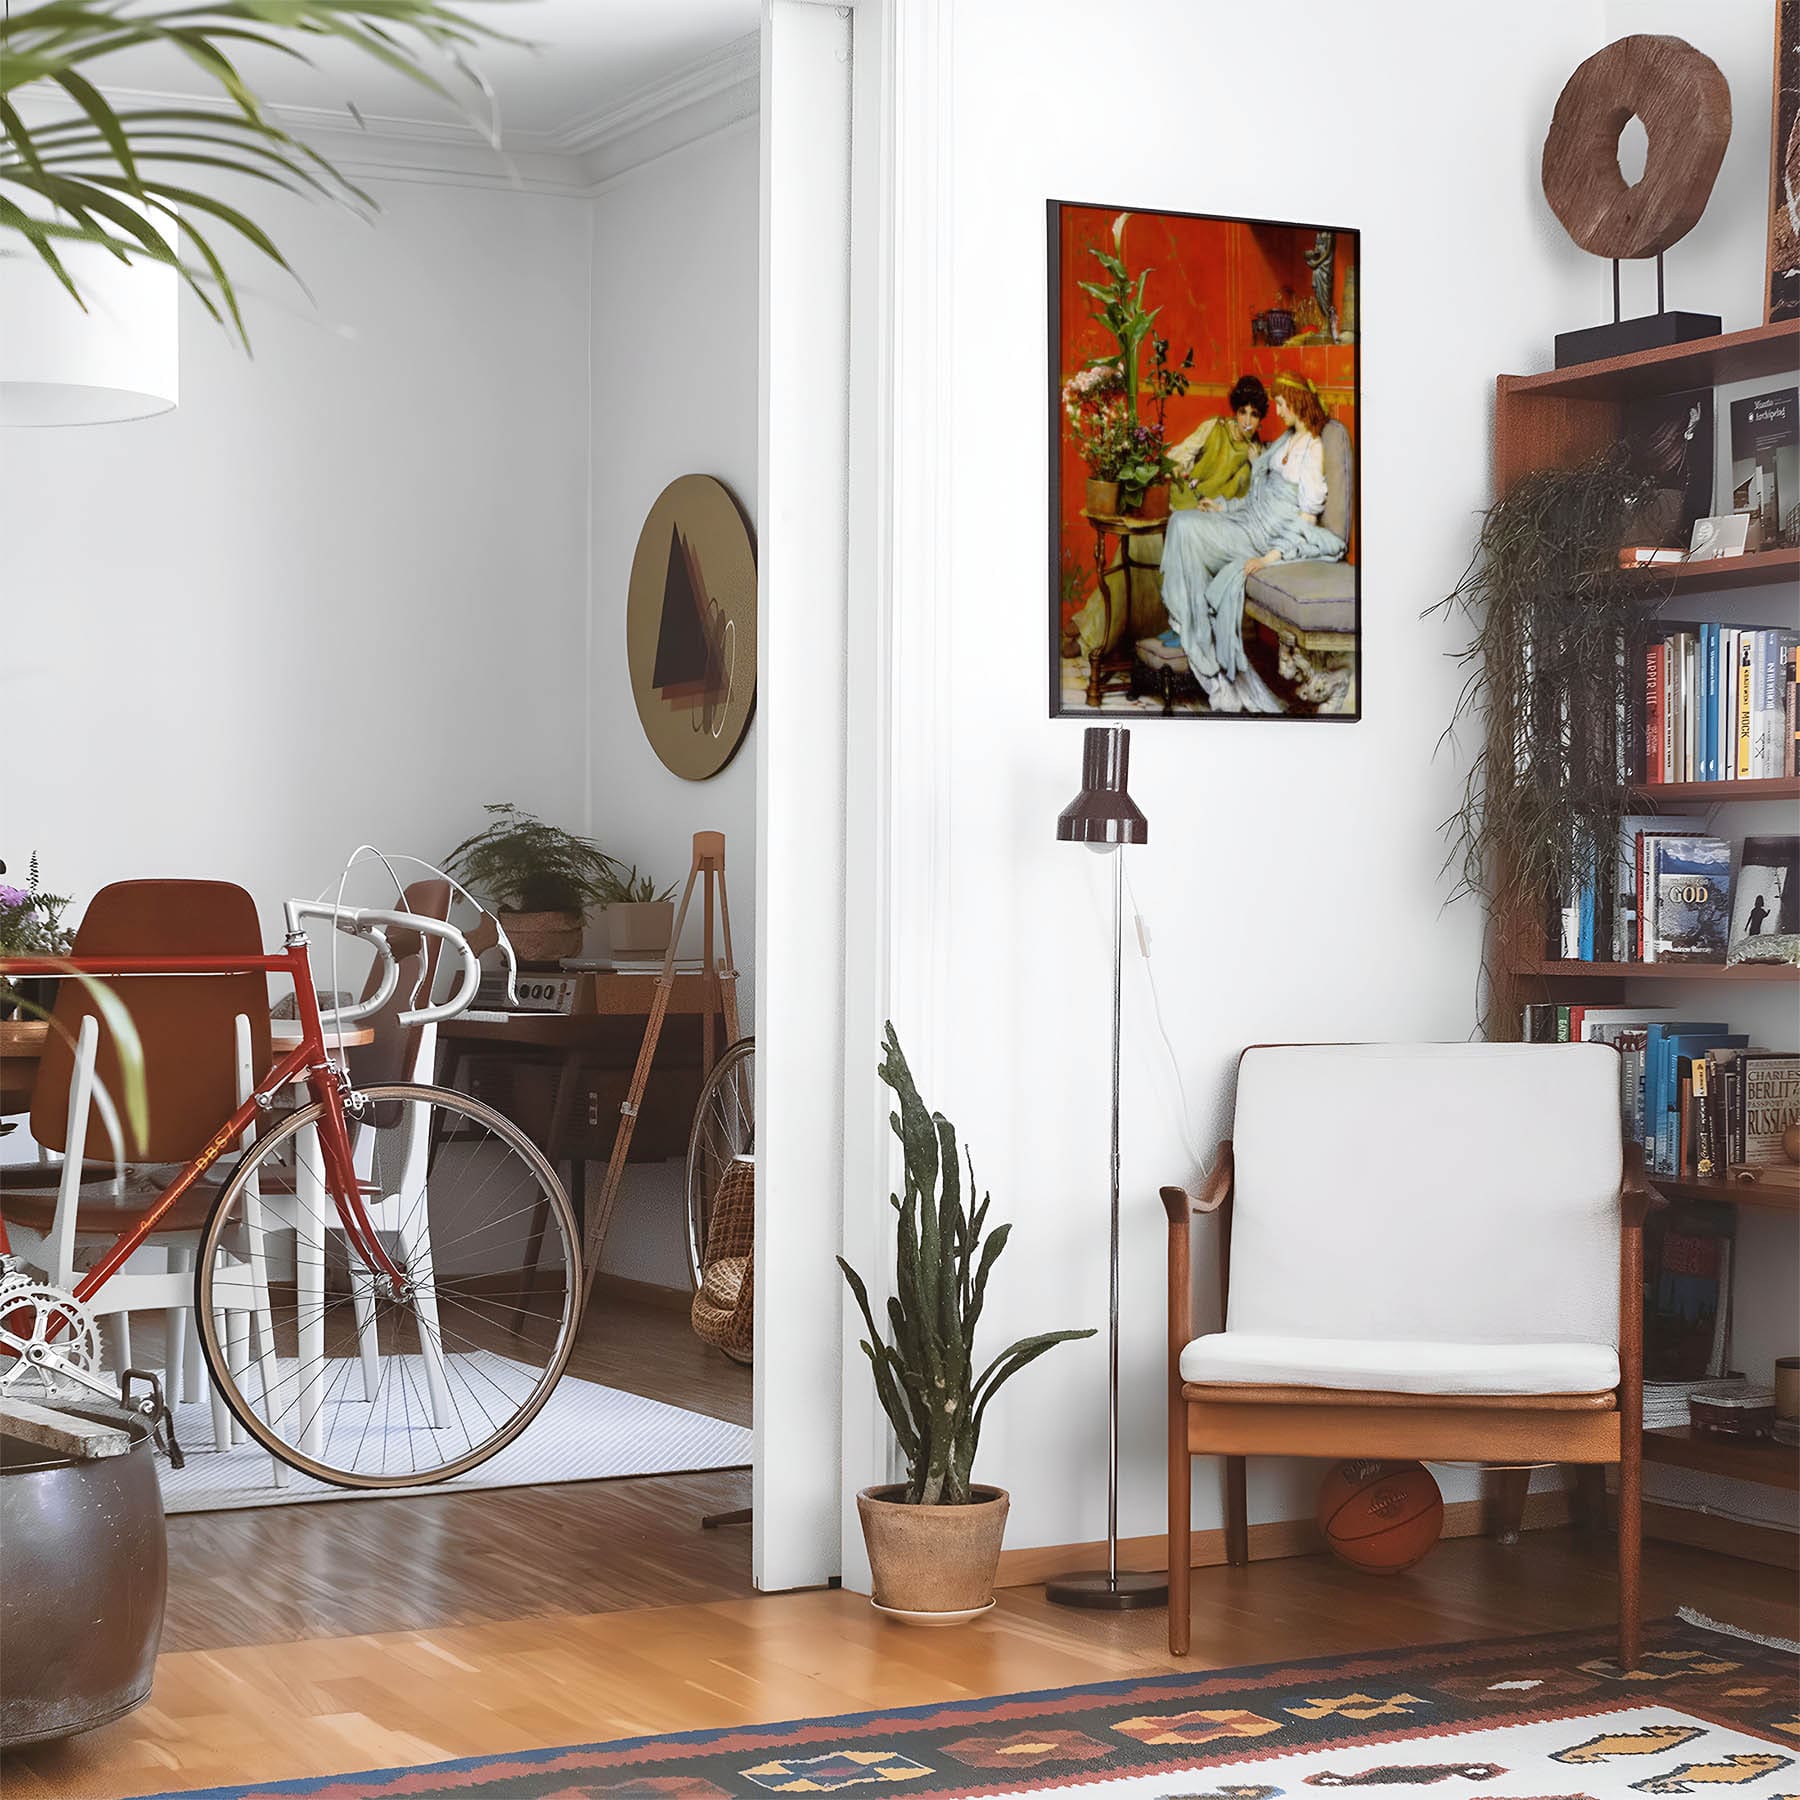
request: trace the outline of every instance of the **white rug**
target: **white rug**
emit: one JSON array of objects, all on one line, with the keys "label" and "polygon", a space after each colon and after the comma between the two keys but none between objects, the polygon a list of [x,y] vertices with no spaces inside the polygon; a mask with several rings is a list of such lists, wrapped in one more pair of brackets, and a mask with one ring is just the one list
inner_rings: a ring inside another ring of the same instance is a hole
[{"label": "white rug", "polygon": [[[747,1467],[752,1455],[752,1432],[747,1428],[585,1380],[565,1376],[526,1431],[490,1461],[452,1481],[372,1492],[325,1485],[288,1468],[283,1486],[274,1484],[270,1455],[249,1439],[222,1453],[215,1449],[210,1405],[204,1400],[175,1408],[176,1431],[187,1465],[179,1471],[157,1457],[166,1511],[170,1514],[334,1500],[355,1500]],[[364,1466],[381,1466],[371,1453]]]}]

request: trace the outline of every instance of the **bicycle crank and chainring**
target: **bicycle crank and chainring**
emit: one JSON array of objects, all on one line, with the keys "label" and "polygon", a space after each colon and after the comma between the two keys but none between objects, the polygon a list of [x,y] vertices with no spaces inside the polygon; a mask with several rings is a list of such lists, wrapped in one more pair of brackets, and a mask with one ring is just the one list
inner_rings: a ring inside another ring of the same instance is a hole
[{"label": "bicycle crank and chainring", "polygon": [[91,1311],[71,1294],[56,1286],[15,1275],[0,1281],[0,1392],[17,1399],[66,1394],[69,1381],[116,1400],[115,1389],[96,1372],[100,1361],[99,1334]]}]

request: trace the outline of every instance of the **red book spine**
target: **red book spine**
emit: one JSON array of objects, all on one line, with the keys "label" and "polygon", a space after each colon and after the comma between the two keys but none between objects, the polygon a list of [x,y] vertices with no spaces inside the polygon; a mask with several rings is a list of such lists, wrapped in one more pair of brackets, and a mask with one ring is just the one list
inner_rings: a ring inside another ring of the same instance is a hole
[{"label": "red book spine", "polygon": [[1661,784],[1663,777],[1663,745],[1664,741],[1662,656],[1660,643],[1646,645],[1645,662],[1645,711],[1646,717],[1645,778],[1646,784]]}]

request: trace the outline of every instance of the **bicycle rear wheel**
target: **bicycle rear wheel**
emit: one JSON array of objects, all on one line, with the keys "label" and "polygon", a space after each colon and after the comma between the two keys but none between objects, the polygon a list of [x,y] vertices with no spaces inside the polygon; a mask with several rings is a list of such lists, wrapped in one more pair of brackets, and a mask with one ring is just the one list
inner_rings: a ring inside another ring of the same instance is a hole
[{"label": "bicycle rear wheel", "polygon": [[697,1292],[702,1282],[704,1258],[713,1204],[723,1174],[734,1158],[751,1154],[754,1150],[755,1110],[755,1039],[743,1037],[727,1047],[702,1086],[691,1127],[686,1167],[687,1223],[691,1281]]},{"label": "bicycle rear wheel", "polygon": [[382,1249],[403,1274],[398,1285],[367,1265],[348,1237],[329,1194],[316,1129],[321,1107],[305,1106],[257,1139],[235,1168],[212,1210],[198,1250],[196,1302],[201,1344],[214,1380],[247,1430],[280,1460],[325,1482],[358,1489],[401,1487],[449,1479],[484,1462],[518,1436],[547,1400],[568,1361],[579,1319],[581,1235],[570,1204],[548,1161],[516,1126],[478,1101],[431,1085],[383,1084],[363,1089],[344,1103],[363,1202]]}]

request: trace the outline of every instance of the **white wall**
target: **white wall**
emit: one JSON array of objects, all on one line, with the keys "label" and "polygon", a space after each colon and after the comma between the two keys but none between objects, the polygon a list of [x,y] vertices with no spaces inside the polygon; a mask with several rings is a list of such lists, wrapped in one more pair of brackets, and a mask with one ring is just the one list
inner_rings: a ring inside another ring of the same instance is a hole
[{"label": "white wall", "polygon": [[[626,590],[639,530],[659,492],[681,474],[704,473],[721,479],[753,520],[757,502],[758,136],[754,117],[605,183],[593,203],[591,355],[593,383],[591,603],[587,668],[589,825],[603,846],[667,884],[686,880],[694,831],[720,828],[727,837],[727,880],[744,1031],[752,1030],[756,883],[754,718],[735,759],[703,784],[684,781],[663,766],[643,734],[632,696],[625,650]],[[631,1167],[602,1266],[616,1273],[675,1287],[686,1283],[679,1164]],[[699,905],[695,903],[686,948],[699,951]]]},{"label": "white wall", "polygon": [[[257,211],[316,295],[316,306],[276,272],[248,271],[251,361],[184,298],[180,407],[154,420],[91,428],[0,433],[0,533],[6,625],[0,684],[11,751],[0,801],[0,854],[16,872],[38,848],[47,885],[84,899],[103,882],[129,875],[211,875],[241,882],[255,894],[272,939],[283,898],[320,889],[361,840],[437,858],[476,821],[482,801],[507,798],[578,824],[582,799],[583,635],[586,560],[588,215],[578,199],[375,180],[382,213],[372,229],[344,212],[255,196]],[[326,751],[302,751],[300,733],[311,724]]]},{"label": "white wall", "polygon": [[[1283,1039],[1462,1038],[1474,1029],[1482,919],[1471,904],[1446,909],[1439,824],[1457,803],[1464,762],[1437,747],[1462,677],[1450,658],[1466,628],[1420,616],[1460,575],[1488,488],[1492,382],[1496,371],[1547,367],[1554,331],[1596,317],[1593,267],[1552,221],[1537,189],[1538,152],[1561,81],[1603,36],[1599,1],[1521,8],[1485,28],[1428,0],[1394,0],[1377,10],[1306,0],[1283,10],[1142,0],[1128,14],[1084,0],[1039,0],[1027,32],[1008,0],[956,0],[948,315],[954,358],[938,455],[949,461],[953,652],[940,670],[938,768],[908,773],[944,787],[953,903],[935,927],[946,953],[901,971],[895,1017],[905,1039],[910,993],[947,1023],[921,1085],[960,1126],[999,1213],[1018,1222],[989,1294],[988,1345],[1055,1325],[1105,1325],[1107,1025],[1106,865],[1053,842],[1053,818],[1078,785],[1080,726],[1044,717],[1044,202],[1046,197],[1344,223],[1362,228],[1364,719],[1356,726],[1142,721],[1133,732],[1133,786],[1153,833],[1130,867],[1152,931],[1162,1008],[1194,1107],[1192,1134],[1210,1146],[1229,1121],[1233,1058],[1246,1043]],[[1124,1534],[1160,1532],[1163,1513],[1163,1223],[1158,1184],[1194,1181],[1139,963],[1131,970],[1126,1013]],[[1089,1540],[1104,1529],[1105,1337],[1055,1351],[1019,1379],[988,1416],[982,1473],[1013,1490],[1013,1546]],[[1272,1465],[1252,1482],[1256,1517],[1305,1515],[1313,1481]],[[1197,1523],[1217,1522],[1216,1483],[1201,1476]],[[1201,1231],[1199,1292],[1212,1293],[1212,1251]],[[1112,76],[1087,75],[1102,49]]]}]

